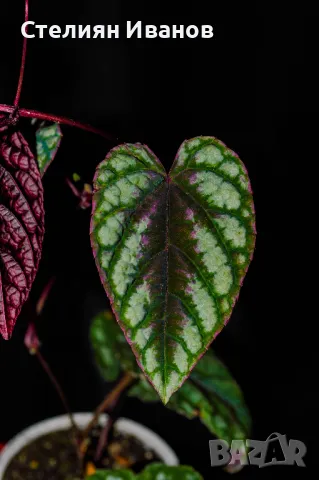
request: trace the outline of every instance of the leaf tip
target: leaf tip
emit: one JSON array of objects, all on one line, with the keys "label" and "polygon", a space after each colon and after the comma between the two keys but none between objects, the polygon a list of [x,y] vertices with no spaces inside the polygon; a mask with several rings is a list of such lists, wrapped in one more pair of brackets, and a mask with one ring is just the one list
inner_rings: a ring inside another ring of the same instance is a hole
[{"label": "leaf tip", "polygon": [[166,406],[169,401],[169,400],[171,396],[165,395],[167,394],[162,394],[158,392],[161,400],[164,406]]},{"label": "leaf tip", "polygon": [[[4,340],[8,341],[11,339],[14,327],[14,324],[8,322],[6,316],[5,312],[5,308],[3,300],[2,301],[3,305],[1,305],[1,296],[0,298],[0,335]],[[1,288],[1,272],[0,274],[0,290]],[[3,310],[2,314],[1,310]]]},{"label": "leaf tip", "polygon": [[10,340],[11,336],[8,331],[4,326],[4,328],[0,327],[0,333],[3,339],[7,341]]},{"label": "leaf tip", "polygon": [[158,372],[152,377],[154,378],[149,378],[152,385],[158,394],[163,404],[166,405],[169,401],[174,393],[178,390],[186,378],[180,378],[174,370],[168,378],[162,378],[161,374]]}]

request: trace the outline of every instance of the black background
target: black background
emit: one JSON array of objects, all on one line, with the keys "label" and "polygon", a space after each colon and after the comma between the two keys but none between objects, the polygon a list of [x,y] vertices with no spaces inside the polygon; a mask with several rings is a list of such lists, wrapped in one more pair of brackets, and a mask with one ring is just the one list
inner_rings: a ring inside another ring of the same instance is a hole
[{"label": "black background", "polygon": [[[168,168],[182,140],[199,135],[215,135],[238,153],[248,168],[255,196],[258,235],[256,252],[230,323],[213,344],[215,349],[228,366],[242,387],[254,421],[253,438],[262,440],[275,431],[303,441],[308,446],[307,469],[286,466],[261,469],[248,467],[238,474],[237,479],[293,474],[304,479],[314,464],[318,419],[316,325],[318,317],[313,308],[317,295],[315,262],[316,256],[317,216],[310,211],[315,205],[314,168],[318,160],[318,120],[316,30],[315,17],[303,7],[289,8],[238,1],[155,2],[145,1],[49,1],[31,0],[30,18],[39,24],[124,24],[128,20],[156,24],[213,24],[215,33],[214,39],[174,40],[126,39],[124,27],[120,39],[40,39],[30,41],[21,106],[67,116],[90,123],[114,134],[119,140],[109,142],[86,132],[66,127],[60,152],[44,179],[46,215],[46,234],[42,262],[31,296],[33,303],[47,279],[56,274],[57,280],[39,325],[44,353],[61,382],[74,411],[91,411],[111,385],[104,385],[94,367],[88,342],[88,327],[92,315],[108,304],[96,270],[89,243],[89,211],[81,211],[65,183],[65,177],[77,171],[86,182],[92,181],[94,170],[110,148],[121,141],[147,143]],[[22,342],[28,316],[24,308],[11,342],[0,341],[0,441],[5,441],[25,427],[39,420],[63,413],[59,400],[35,359],[29,356]],[[184,463],[192,464],[207,478],[226,478],[225,472],[210,468],[208,441],[211,436],[199,421],[188,421],[159,406],[144,405],[129,399],[122,414],[150,426],[170,443]],[[18,78],[22,38],[19,30],[23,20],[23,0],[2,0],[0,19],[0,103],[12,104]],[[21,120],[21,127],[28,133],[29,121]]]}]

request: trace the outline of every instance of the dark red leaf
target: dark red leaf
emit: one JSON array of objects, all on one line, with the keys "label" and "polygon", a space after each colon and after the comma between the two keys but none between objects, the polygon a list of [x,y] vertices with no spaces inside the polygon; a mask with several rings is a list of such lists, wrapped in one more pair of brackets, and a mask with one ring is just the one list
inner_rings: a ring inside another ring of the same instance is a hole
[{"label": "dark red leaf", "polygon": [[27,298],[36,274],[41,256],[44,228],[43,190],[41,179],[37,164],[27,142],[19,131],[8,127],[0,127],[0,332],[5,340],[10,338],[17,318],[23,305]]}]

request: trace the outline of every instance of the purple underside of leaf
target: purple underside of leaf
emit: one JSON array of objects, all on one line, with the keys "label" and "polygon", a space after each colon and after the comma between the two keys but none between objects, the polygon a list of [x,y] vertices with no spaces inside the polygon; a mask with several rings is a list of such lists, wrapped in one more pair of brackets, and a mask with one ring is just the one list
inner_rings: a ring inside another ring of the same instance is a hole
[{"label": "purple underside of leaf", "polygon": [[20,132],[7,128],[0,133],[0,332],[5,340],[10,338],[17,318],[28,295],[37,271],[41,256],[44,228],[43,190],[39,171],[33,155],[26,141]]},{"label": "purple underside of leaf", "polygon": [[92,246],[101,278],[118,321],[142,369],[165,403],[186,379],[192,369],[230,317],[253,253],[255,240],[254,208],[248,175],[237,155],[213,137],[198,137],[182,143],[169,176],[153,153],[146,146],[125,144],[112,150],[100,165],[95,176],[91,233]]}]

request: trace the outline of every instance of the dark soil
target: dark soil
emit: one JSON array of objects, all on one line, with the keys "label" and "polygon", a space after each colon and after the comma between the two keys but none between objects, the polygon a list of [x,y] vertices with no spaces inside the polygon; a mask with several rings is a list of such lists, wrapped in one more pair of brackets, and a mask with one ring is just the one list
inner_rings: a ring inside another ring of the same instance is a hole
[{"label": "dark soil", "polygon": [[130,468],[137,472],[143,469],[147,464],[160,460],[152,451],[144,447],[142,443],[133,436],[119,434],[115,429],[113,437],[104,451],[101,460],[95,463],[94,459],[96,448],[100,434],[100,429],[95,429],[92,434],[85,457],[83,468],[77,454],[72,433],[70,430],[51,433],[36,440],[21,450],[11,462],[4,476],[4,480],[83,480],[85,472],[89,465],[93,465],[98,468]]}]

